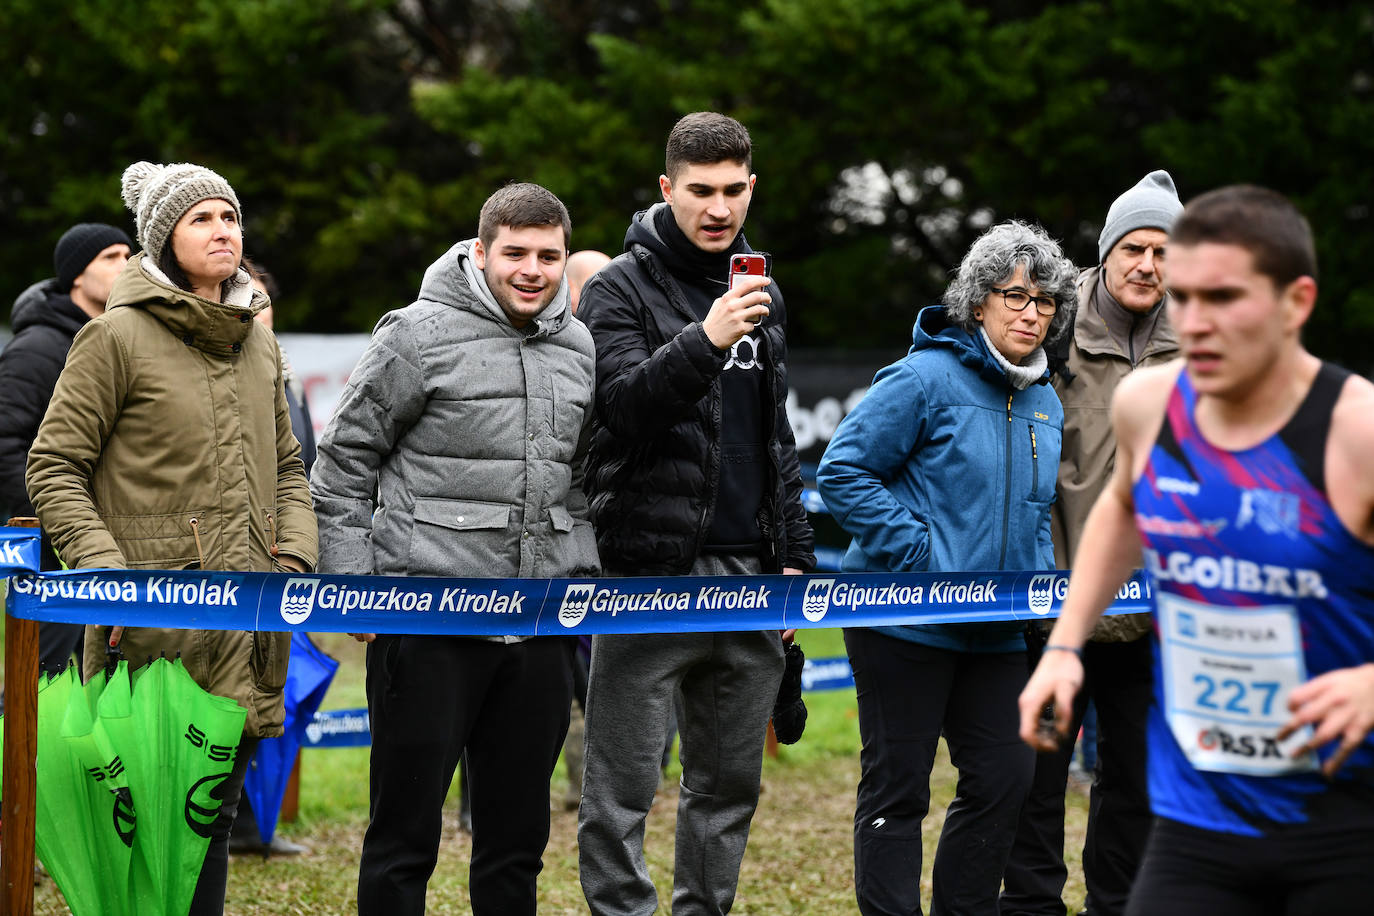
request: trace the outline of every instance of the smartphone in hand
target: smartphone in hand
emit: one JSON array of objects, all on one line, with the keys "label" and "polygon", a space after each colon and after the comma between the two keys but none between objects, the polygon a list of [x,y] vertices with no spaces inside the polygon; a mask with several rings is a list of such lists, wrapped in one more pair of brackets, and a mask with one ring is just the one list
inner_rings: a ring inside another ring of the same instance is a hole
[{"label": "smartphone in hand", "polygon": [[767,276],[768,268],[768,260],[765,255],[757,253],[731,255],[730,264],[730,271],[728,279],[728,288],[733,289],[739,279],[752,276]]}]

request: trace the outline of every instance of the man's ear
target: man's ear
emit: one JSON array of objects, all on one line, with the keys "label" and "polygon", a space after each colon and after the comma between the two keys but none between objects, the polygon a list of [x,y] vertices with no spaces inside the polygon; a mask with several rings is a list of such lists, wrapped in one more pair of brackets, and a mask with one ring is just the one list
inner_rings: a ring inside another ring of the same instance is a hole
[{"label": "man's ear", "polygon": [[481,270],[485,269],[486,252],[480,239],[475,241],[472,251],[472,255],[474,264],[477,269]]},{"label": "man's ear", "polygon": [[670,179],[665,175],[660,175],[659,180],[659,185],[664,202],[668,203],[671,207],[672,201],[672,184]]},{"label": "man's ear", "polygon": [[1280,294],[1280,300],[1283,305],[1286,329],[1295,333],[1308,320],[1314,308],[1317,295],[1317,286],[1314,278],[1304,275],[1294,280]]}]

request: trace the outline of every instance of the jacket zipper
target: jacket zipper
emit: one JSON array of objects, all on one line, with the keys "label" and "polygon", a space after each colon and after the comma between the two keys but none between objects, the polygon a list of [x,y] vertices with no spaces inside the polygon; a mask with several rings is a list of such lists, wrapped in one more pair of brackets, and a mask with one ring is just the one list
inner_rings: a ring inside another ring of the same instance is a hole
[{"label": "jacket zipper", "polygon": [[1004,508],[1002,526],[1002,536],[999,569],[1005,569],[1008,541],[1009,515],[1011,496],[1012,468],[1012,437],[1011,433],[1012,415],[1012,403],[1014,392],[1009,392],[1006,408],[1008,425],[1006,429],[1005,446],[1005,483]]},{"label": "jacket zipper", "polygon": [[1040,499],[1038,460],[1037,439],[1033,423],[1028,423],[1032,457],[1033,478],[1032,499]]}]

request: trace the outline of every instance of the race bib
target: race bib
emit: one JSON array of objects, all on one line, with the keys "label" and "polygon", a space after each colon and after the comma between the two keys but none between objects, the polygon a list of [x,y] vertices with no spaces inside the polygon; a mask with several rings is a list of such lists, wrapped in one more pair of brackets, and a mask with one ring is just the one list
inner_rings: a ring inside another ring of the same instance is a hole
[{"label": "race bib", "polygon": [[1279,743],[1277,733],[1290,716],[1286,702],[1291,691],[1307,679],[1296,608],[1283,605],[1243,608],[1208,605],[1161,592],[1157,596],[1166,716],[1177,743],[1197,770],[1263,776],[1288,775],[1315,771],[1319,764],[1311,752],[1295,757],[1291,753],[1310,738],[1311,727],[1305,727]]}]

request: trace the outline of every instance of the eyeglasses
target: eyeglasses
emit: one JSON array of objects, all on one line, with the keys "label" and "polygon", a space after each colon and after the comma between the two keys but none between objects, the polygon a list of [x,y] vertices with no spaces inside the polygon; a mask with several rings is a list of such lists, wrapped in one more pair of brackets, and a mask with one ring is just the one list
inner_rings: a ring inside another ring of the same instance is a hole
[{"label": "eyeglasses", "polygon": [[1018,288],[1002,288],[990,287],[991,291],[1002,296],[1005,307],[1016,312],[1022,312],[1029,304],[1034,303],[1037,313],[1042,316],[1051,317],[1057,313],[1057,302],[1051,297],[1040,297],[1030,296],[1025,290]]}]

